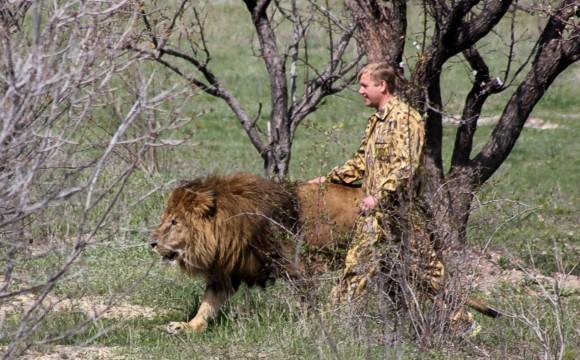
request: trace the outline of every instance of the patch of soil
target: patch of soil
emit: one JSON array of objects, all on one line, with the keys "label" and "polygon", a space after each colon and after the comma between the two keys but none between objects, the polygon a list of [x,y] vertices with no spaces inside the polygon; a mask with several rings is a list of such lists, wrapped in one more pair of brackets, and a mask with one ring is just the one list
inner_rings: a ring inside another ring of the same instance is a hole
[{"label": "patch of soil", "polygon": [[[543,130],[547,130],[556,129],[562,127],[561,125],[549,122],[545,120],[540,118],[531,117],[527,119],[524,125],[525,128],[531,128]],[[480,117],[478,120],[478,125],[493,125],[497,124],[500,118],[499,116],[492,116],[488,117]],[[458,116],[443,117],[443,122],[458,125],[461,117],[458,114]]]},{"label": "patch of soil", "polygon": [[[117,301],[109,299],[105,297],[85,297],[77,299],[63,299],[50,294],[45,299],[40,306],[40,309],[47,311],[79,311],[94,319],[98,318],[117,319],[124,319],[138,317],[151,318],[158,314],[155,308],[132,304],[125,301]],[[0,325],[6,316],[11,313],[25,311],[35,304],[37,299],[35,294],[23,294],[7,299],[0,308]]]},{"label": "patch of soil", "polygon": [[[117,353],[117,348],[113,347],[89,346],[82,347],[76,346],[67,346],[59,345],[51,348],[48,352],[42,353],[35,351],[28,351],[23,355],[18,358],[22,360],[55,360],[72,359],[95,360],[113,360],[128,359],[128,357],[119,355]],[[0,354],[4,351],[0,350]]]},{"label": "patch of soil", "polygon": [[467,263],[474,269],[473,280],[478,290],[488,293],[495,287],[503,283],[510,285],[537,285],[542,286],[547,289],[554,289],[557,287],[564,290],[567,295],[573,294],[580,295],[580,277],[574,275],[559,273],[555,273],[550,276],[546,276],[533,269],[527,269],[523,267],[506,269],[501,266],[500,263],[502,257],[508,259],[510,264],[518,264],[517,259],[491,251],[482,252],[471,248],[467,253]]}]

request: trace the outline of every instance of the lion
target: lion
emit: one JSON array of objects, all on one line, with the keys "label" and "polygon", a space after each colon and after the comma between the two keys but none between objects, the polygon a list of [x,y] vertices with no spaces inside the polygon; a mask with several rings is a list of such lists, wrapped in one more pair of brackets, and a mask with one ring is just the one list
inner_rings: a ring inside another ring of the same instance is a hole
[{"label": "lion", "polygon": [[[279,184],[251,174],[241,173],[228,176],[211,176],[191,181],[172,190],[162,217],[162,222],[152,234],[151,248],[168,262],[177,264],[188,275],[204,278],[206,285],[203,298],[195,317],[190,322],[170,322],[166,329],[171,334],[186,329],[202,333],[207,327],[209,321],[217,315],[220,308],[242,283],[264,287],[269,282],[281,277],[299,279],[306,273],[334,270],[342,263],[341,251],[348,248],[349,234],[358,215],[359,204],[363,197],[362,189],[333,184],[301,184],[295,185]],[[301,256],[301,246],[295,241],[303,241],[307,254]],[[485,304],[480,309],[486,310]]]},{"label": "lion", "polygon": [[291,247],[283,239],[285,231],[290,233],[297,221],[296,206],[291,193],[281,185],[250,174],[241,173],[224,177],[213,176],[188,182],[172,191],[162,217],[162,224],[154,231],[151,248],[167,261],[177,263],[182,270],[192,276],[199,276],[205,279],[206,287],[202,302],[195,317],[190,322],[173,322],[168,325],[168,332],[173,333],[183,329],[191,329],[197,332],[205,331],[209,320],[217,315],[219,308],[238,288],[242,282],[249,286],[258,285],[264,287],[267,281],[281,275],[277,271],[283,271],[291,277],[295,277],[299,274],[292,261]]}]

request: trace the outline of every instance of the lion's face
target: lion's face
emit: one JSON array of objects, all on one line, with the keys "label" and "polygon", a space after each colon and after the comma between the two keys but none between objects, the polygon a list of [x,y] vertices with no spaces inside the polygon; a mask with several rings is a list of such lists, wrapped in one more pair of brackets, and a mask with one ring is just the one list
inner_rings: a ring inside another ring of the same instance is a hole
[{"label": "lion's face", "polygon": [[212,223],[216,205],[215,194],[211,192],[196,192],[186,188],[179,188],[172,191],[166,208],[163,214],[161,225],[153,232],[151,245],[152,249],[167,261],[191,268],[203,269],[206,264],[204,259],[213,257],[211,242],[208,242],[208,237],[211,233]]},{"label": "lion's face", "polygon": [[174,213],[164,213],[161,224],[153,233],[151,245],[152,249],[157,253],[165,260],[174,263],[183,258],[184,253],[189,236],[187,228],[182,217]]}]

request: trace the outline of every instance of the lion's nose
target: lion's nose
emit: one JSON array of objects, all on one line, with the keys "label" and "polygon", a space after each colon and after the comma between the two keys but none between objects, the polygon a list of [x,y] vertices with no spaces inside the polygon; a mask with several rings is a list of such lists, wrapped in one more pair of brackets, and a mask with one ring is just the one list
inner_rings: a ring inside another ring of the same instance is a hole
[{"label": "lion's nose", "polygon": [[154,241],[150,243],[151,248],[155,248],[157,246],[157,242],[155,241]]}]

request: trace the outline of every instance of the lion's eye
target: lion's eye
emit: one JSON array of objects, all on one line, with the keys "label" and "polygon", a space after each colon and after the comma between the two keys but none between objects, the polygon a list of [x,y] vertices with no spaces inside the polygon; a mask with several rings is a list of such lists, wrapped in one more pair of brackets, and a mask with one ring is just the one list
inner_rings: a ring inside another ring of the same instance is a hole
[{"label": "lion's eye", "polygon": [[174,219],[171,220],[171,225],[173,226],[177,224],[177,221]]}]

